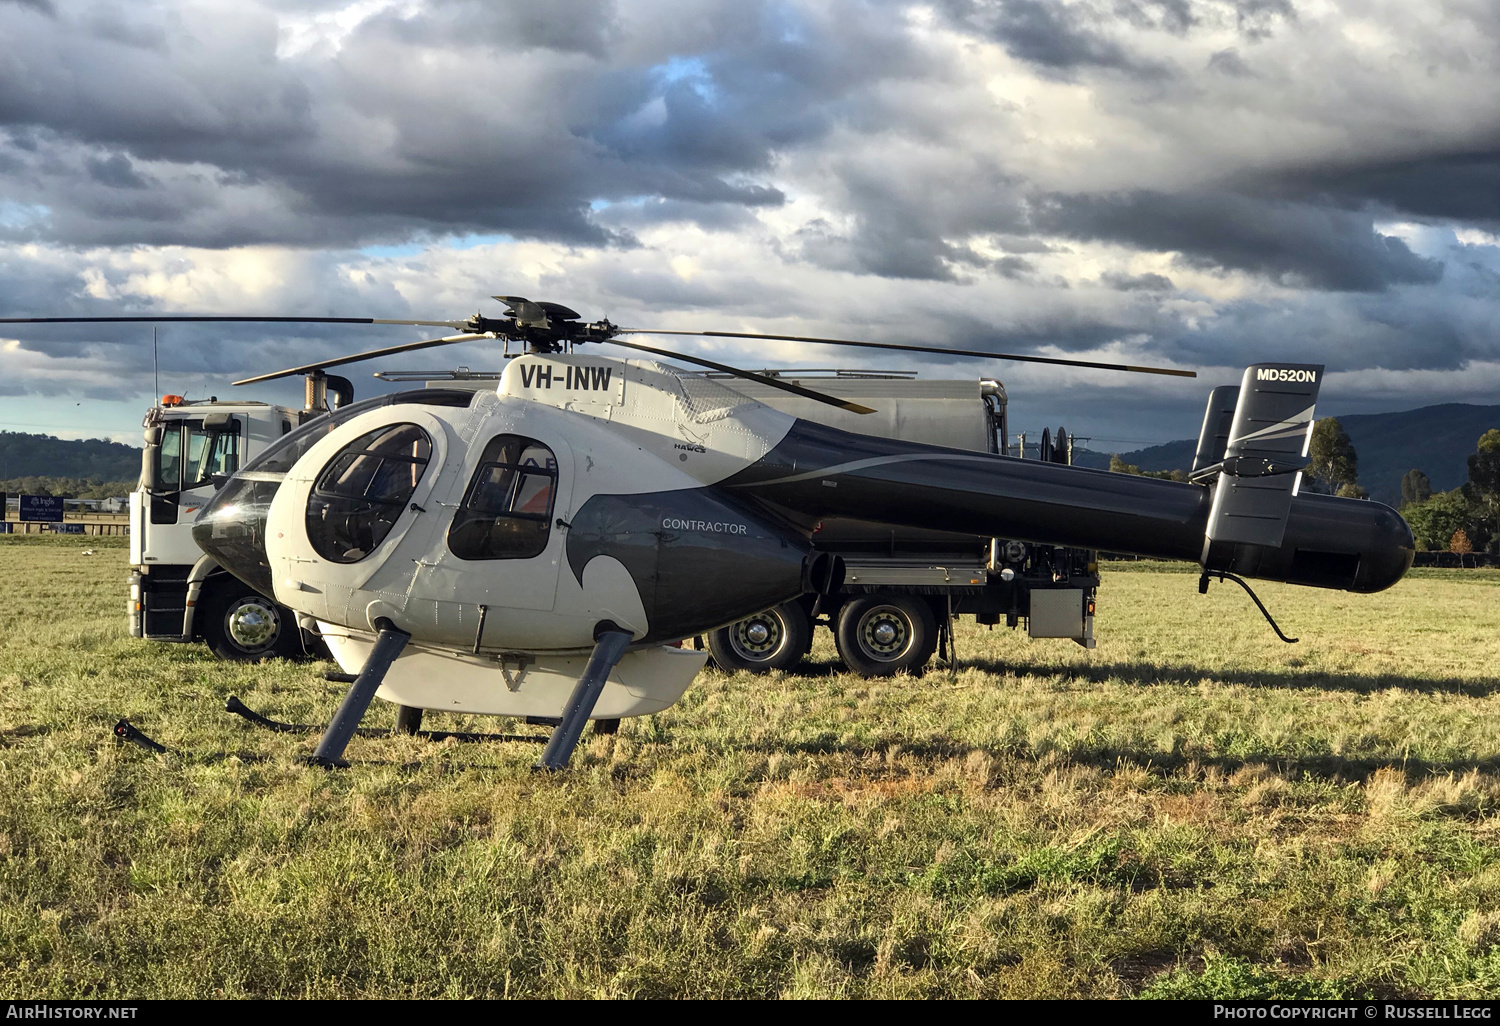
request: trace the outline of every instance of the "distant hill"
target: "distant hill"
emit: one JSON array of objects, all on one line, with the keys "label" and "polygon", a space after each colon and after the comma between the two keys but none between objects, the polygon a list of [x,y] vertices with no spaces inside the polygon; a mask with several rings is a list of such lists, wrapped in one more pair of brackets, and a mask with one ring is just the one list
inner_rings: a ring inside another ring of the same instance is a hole
[{"label": "distant hill", "polygon": [[88,479],[107,481],[134,481],[140,476],[141,449],[104,439],[64,440],[48,435],[0,431],[0,480],[30,477],[50,477]]},{"label": "distant hill", "polygon": [[[1130,452],[1123,452],[1119,454],[1126,462],[1138,466],[1145,471],[1155,471],[1181,469],[1186,471],[1190,468],[1196,448],[1196,439],[1170,442]],[[1075,448],[1074,464],[1099,469],[1108,469],[1110,462],[1110,452],[1097,452],[1085,449],[1081,453]]]},{"label": "distant hill", "polygon": [[1500,406],[1444,404],[1397,413],[1338,417],[1357,451],[1359,480],[1376,500],[1399,503],[1401,478],[1413,467],[1427,473],[1435,491],[1447,491],[1467,481],[1467,456],[1475,451],[1478,438],[1489,428],[1500,427]]},{"label": "distant hill", "polygon": [[[1428,474],[1435,491],[1455,489],[1467,480],[1467,456],[1474,451],[1479,436],[1492,427],[1500,427],[1500,406],[1441,404],[1403,412],[1336,416],[1358,453],[1359,481],[1376,500],[1398,505],[1401,479],[1413,467]],[[1148,471],[1189,469],[1196,446],[1196,439],[1186,439],[1119,454],[1126,461]],[[1110,454],[1085,450],[1074,455],[1076,464],[1107,470]]]}]

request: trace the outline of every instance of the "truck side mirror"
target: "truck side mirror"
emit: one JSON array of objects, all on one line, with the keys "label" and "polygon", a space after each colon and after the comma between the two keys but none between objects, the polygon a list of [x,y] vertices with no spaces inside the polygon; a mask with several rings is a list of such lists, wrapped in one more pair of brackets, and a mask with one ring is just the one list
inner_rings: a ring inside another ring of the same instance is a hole
[{"label": "truck side mirror", "polygon": [[[154,494],[159,490],[158,468],[159,436],[158,441],[147,446],[142,452],[142,467],[140,481],[141,489]],[[156,429],[160,436],[160,428]]]},{"label": "truck side mirror", "polygon": [[146,428],[143,432],[144,441],[148,447],[155,447],[161,444],[164,433],[163,428],[159,425],[154,425]]}]

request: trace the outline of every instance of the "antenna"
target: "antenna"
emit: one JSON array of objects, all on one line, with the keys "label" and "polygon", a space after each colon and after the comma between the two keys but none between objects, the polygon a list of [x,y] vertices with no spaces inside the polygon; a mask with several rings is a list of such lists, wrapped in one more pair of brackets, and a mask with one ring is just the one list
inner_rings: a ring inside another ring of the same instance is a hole
[{"label": "antenna", "polygon": [[153,326],[153,369],[155,381],[155,389],[153,396],[156,403],[161,402],[160,398],[159,365],[157,351],[157,338],[158,330],[156,326]]}]

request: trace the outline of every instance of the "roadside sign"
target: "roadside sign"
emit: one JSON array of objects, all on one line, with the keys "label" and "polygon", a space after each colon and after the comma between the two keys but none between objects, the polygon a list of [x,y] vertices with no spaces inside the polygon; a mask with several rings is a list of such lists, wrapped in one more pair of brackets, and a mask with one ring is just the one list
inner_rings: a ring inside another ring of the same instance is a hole
[{"label": "roadside sign", "polygon": [[77,534],[84,534],[84,525],[80,523],[74,523],[72,524],[57,524],[52,529],[54,533]]},{"label": "roadside sign", "polygon": [[63,522],[64,500],[60,497],[52,496],[24,495],[20,496],[19,520],[25,522]]}]

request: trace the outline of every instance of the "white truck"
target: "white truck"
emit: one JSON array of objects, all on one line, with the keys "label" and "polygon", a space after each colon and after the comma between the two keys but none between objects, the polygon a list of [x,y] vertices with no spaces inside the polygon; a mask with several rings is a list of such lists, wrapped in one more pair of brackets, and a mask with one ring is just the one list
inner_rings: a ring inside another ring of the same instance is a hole
[{"label": "white truck", "polygon": [[309,650],[294,615],[226,572],[195,545],[190,532],[196,511],[212,497],[226,477],[307,418],[324,412],[331,394],[336,407],[352,399],[350,382],[337,376],[309,376],[306,410],[250,401],[189,400],[168,394],[145,414],[141,479],[127,501],[130,518],[128,623],[131,636],[166,642],[204,641],[221,658],[244,661],[300,656]]},{"label": "white truck", "polygon": [[[919,671],[940,646],[951,646],[951,624],[956,615],[973,615],[979,624],[1017,626],[1024,622],[1031,638],[1068,638],[1093,649],[1095,598],[1099,581],[1096,552],[951,533],[935,522],[930,530],[898,529],[860,521],[831,519],[812,525],[814,548],[841,556],[846,572],[841,589],[817,602],[809,595],[712,632],[707,642],[720,667],[761,672],[792,669],[808,653],[815,625],[829,627],[844,665],[865,677]],[[779,371],[778,376],[876,409],[873,415],[854,414],[752,382],[734,381],[730,386],[794,416],[857,432],[1024,458],[1029,455],[1023,435],[1013,447],[1008,436],[1007,394],[1001,382],[990,380],[917,380],[911,372]],[[1045,431],[1036,456],[1057,463],[1071,463],[1071,446],[1063,428],[1055,436]]]}]

